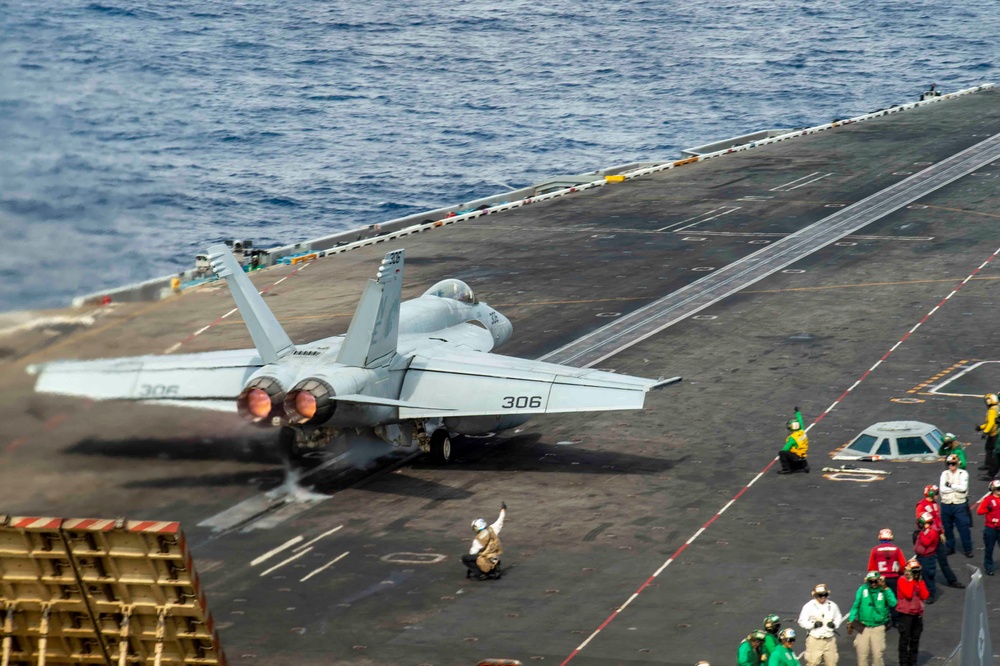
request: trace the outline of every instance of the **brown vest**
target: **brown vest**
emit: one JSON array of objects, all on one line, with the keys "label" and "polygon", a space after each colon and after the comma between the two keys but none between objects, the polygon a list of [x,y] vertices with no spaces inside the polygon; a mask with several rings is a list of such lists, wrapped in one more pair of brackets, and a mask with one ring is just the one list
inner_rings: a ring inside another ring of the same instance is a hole
[{"label": "brown vest", "polygon": [[487,529],[480,532],[475,538],[483,547],[479,553],[477,559],[477,566],[482,572],[487,573],[491,571],[495,568],[500,556],[503,552],[501,542],[498,536],[492,527],[488,527]]}]

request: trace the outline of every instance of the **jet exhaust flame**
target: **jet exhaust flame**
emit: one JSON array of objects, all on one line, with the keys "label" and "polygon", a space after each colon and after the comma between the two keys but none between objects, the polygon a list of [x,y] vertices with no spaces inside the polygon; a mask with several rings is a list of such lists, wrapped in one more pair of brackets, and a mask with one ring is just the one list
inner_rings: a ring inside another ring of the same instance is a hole
[{"label": "jet exhaust flame", "polygon": [[237,398],[237,412],[246,420],[252,423],[257,423],[269,425],[273,417],[282,417],[284,413],[283,405],[284,393],[283,387],[277,379],[267,376],[260,376],[249,382]]},{"label": "jet exhaust flame", "polygon": [[335,393],[332,387],[326,382],[317,378],[309,378],[300,382],[284,396],[283,407],[288,422],[294,425],[315,424],[321,424],[328,420],[334,413],[336,409],[336,401],[332,399]]}]

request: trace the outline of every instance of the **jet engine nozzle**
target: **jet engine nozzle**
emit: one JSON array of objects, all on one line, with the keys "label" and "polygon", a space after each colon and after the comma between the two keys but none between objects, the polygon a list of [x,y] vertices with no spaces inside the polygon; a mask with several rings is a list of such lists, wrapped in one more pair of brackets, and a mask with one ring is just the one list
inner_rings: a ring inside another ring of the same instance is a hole
[{"label": "jet engine nozzle", "polygon": [[308,423],[320,424],[328,420],[336,410],[336,401],[332,399],[335,394],[333,388],[326,382],[317,378],[309,378],[299,383],[290,391],[284,397],[283,407],[288,421],[294,425],[300,425]]},{"label": "jet engine nozzle", "polygon": [[307,424],[318,425],[329,421],[337,409],[337,397],[360,393],[369,382],[375,379],[375,373],[365,369],[340,366],[322,373],[298,381],[284,397],[283,406],[286,420],[293,425],[303,425]]},{"label": "jet engine nozzle", "polygon": [[272,418],[284,416],[283,402],[285,395],[283,386],[276,378],[268,376],[258,376],[247,383],[237,399],[237,411],[246,420],[252,423],[263,423],[270,424]]}]

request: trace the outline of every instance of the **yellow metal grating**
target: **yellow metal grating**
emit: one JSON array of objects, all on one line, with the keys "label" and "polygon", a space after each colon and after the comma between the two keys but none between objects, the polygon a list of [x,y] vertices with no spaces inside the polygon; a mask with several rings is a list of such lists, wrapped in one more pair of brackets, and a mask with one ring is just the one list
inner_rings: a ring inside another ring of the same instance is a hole
[{"label": "yellow metal grating", "polygon": [[189,664],[226,664],[178,522],[43,518],[0,516],[0,664],[87,664],[167,666]]}]

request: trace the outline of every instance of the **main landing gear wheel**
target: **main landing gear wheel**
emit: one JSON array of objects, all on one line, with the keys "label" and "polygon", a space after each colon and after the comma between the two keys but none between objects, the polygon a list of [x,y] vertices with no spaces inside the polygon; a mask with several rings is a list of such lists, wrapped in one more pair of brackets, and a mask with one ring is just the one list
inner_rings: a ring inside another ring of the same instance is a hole
[{"label": "main landing gear wheel", "polygon": [[442,465],[448,465],[452,460],[452,443],[447,429],[438,429],[432,435],[430,441],[430,455],[431,459],[435,464]]}]

